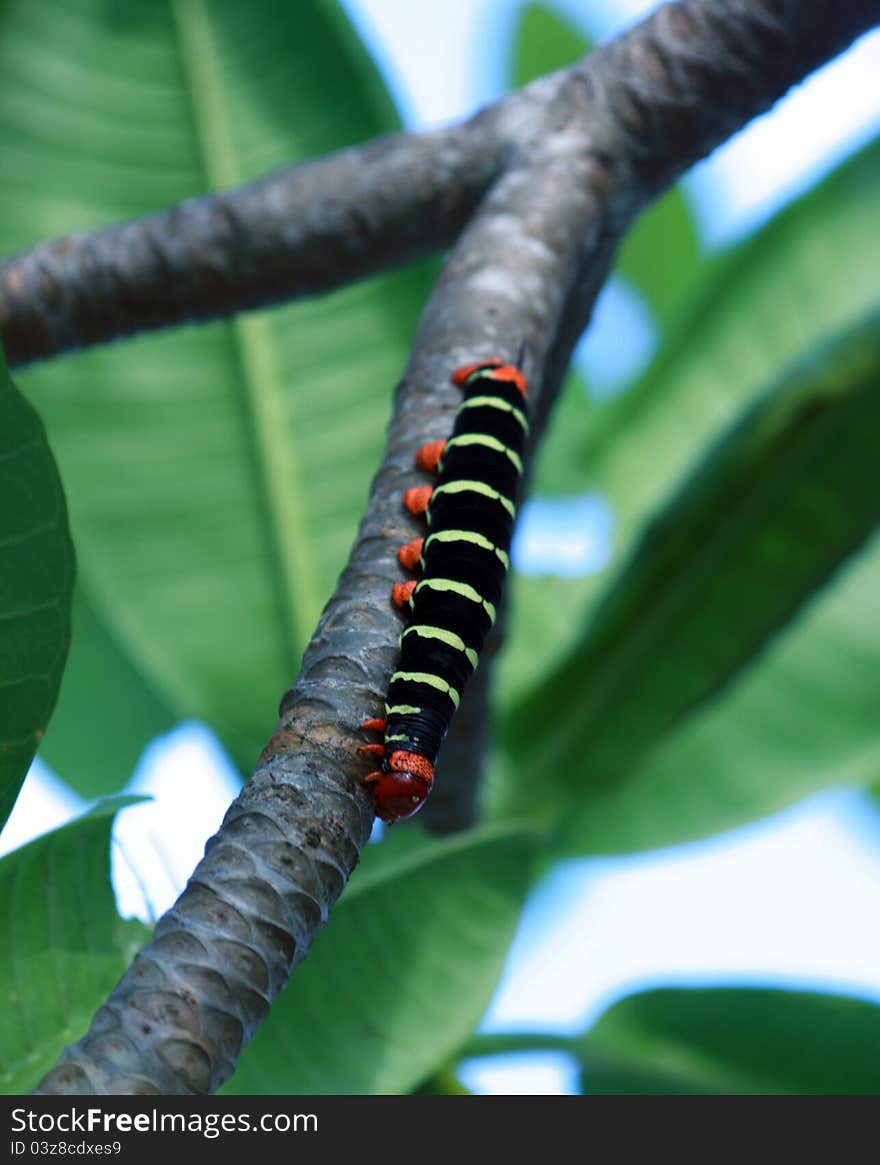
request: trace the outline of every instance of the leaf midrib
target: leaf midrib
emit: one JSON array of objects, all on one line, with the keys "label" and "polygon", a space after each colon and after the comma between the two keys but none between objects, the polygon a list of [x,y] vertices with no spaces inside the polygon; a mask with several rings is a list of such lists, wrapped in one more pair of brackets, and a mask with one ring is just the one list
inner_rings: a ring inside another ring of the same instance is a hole
[{"label": "leaf midrib", "polygon": [[[286,662],[294,669],[320,612],[319,590],[310,549],[311,541],[301,486],[302,475],[289,434],[295,427],[286,422],[282,405],[283,385],[268,320],[263,315],[233,316],[228,325],[241,373],[236,379],[247,418],[251,457],[264,530],[277,571],[275,578]],[[206,190],[238,186],[243,181],[217,67],[211,27],[204,0],[172,0],[171,8],[198,138],[197,147]]]}]

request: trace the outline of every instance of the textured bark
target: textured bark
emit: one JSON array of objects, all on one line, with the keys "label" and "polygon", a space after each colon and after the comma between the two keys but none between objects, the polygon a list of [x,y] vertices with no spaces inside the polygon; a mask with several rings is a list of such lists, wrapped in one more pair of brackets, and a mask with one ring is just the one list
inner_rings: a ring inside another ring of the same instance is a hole
[{"label": "textured bark", "polygon": [[314,161],[284,168],[243,187],[186,201],[151,216],[45,242],[0,264],[0,325],[10,366],[145,330],[227,316],[238,311],[318,293],[358,277],[396,266],[451,243],[501,165],[498,134],[477,120],[469,126],[423,135],[394,135]]},{"label": "textured bark", "polygon": [[[621,233],[644,204],[686,168],[880,17],[877,2],[812,3],[789,0],[686,0],[665,9],[576,67],[533,85],[524,100],[504,105],[504,145],[497,144],[487,168],[432,235],[432,207],[457,203],[452,191],[428,193],[418,207],[421,227],[406,236],[400,255],[444,245],[475,200],[476,188],[495,177],[460,237],[421,319],[408,368],[397,392],[386,458],[379,470],[350,560],[304,659],[302,674],[283,702],[279,727],[180,898],[94,1019],[91,1029],[44,1078],[37,1092],[202,1093],[215,1089],[233,1070],[239,1053],[339,896],[369,833],[373,813],[359,779],[371,765],[357,756],[359,720],[378,711],[393,664],[399,621],[387,604],[388,589],[399,574],[394,548],[418,532],[398,504],[400,490],[412,480],[411,453],[420,442],[447,430],[458,400],[448,375],[457,364],[495,353],[512,361],[524,342],[537,439]],[[380,260],[362,233],[344,277],[374,269]],[[399,205],[376,198],[373,232],[389,238]],[[254,302],[254,282],[247,291],[215,299],[213,311],[231,311]],[[74,337],[75,308],[59,331]],[[126,327],[157,326],[157,319],[129,320]],[[395,150],[417,140],[399,138],[381,148]],[[61,294],[76,302],[76,279]],[[204,308],[196,295],[190,318]],[[281,280],[264,285],[281,295]],[[201,235],[208,256],[215,244]]]}]

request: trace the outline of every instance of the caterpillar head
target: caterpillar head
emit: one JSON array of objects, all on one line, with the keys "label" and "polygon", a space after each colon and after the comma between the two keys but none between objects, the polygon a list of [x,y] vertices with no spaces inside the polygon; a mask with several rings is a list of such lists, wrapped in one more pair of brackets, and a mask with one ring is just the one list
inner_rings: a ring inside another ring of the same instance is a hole
[{"label": "caterpillar head", "polygon": [[453,383],[459,387],[464,387],[471,376],[478,374],[488,378],[513,384],[525,397],[527,393],[527,386],[525,377],[519,369],[512,365],[506,364],[498,357],[493,357],[457,368],[452,374],[451,378]]},{"label": "caterpillar head", "polygon": [[433,764],[424,755],[404,750],[395,750],[383,760],[380,774],[372,786],[372,796],[374,811],[385,823],[391,823],[411,817],[419,810],[430,792],[433,782]]}]

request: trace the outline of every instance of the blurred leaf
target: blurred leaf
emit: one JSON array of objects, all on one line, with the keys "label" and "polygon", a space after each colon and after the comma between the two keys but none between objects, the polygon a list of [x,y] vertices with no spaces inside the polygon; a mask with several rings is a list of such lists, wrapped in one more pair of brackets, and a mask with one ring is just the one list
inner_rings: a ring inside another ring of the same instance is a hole
[{"label": "blurred leaf", "polygon": [[372,846],[365,852],[365,861],[334,911],[333,925],[320,933],[306,961],[295,969],[290,989],[276,1000],[269,1018],[246,1049],[235,1075],[223,1092],[254,1094],[407,1093],[445,1063],[478,1023],[498,982],[529,883],[536,838],[528,833],[495,830],[479,832],[422,847],[394,862],[383,856],[371,871]]},{"label": "blurred leaf", "polygon": [[589,388],[580,369],[570,364],[561,391],[548,418],[546,431],[536,451],[529,488],[530,496],[539,498],[556,497],[566,498],[591,490],[592,478],[588,468],[581,462],[585,409],[589,408]]},{"label": "blurred leaf", "polygon": [[[241,768],[249,770],[274,725],[278,699],[296,676],[302,651],[345,558],[382,445],[390,402],[428,282],[423,268],[365,282],[318,300],[110,346],[27,371],[23,379],[46,420],[68,488],[84,591],[100,629],[83,656],[97,660],[112,640],[150,697],[146,718],[202,719],[216,731]],[[68,6],[38,0],[0,9],[0,139],[9,179],[0,191],[0,248],[13,252],[40,238],[158,209],[183,197],[248,180],[282,163],[327,152],[396,127],[396,121],[377,73],[334,4],[187,0],[187,4],[137,0],[119,6],[91,0]],[[95,689],[79,737],[96,738],[102,732],[118,666]],[[59,725],[52,743],[60,774],[67,749],[82,773],[82,747]],[[101,759],[92,777],[103,788],[110,778]],[[143,741],[137,724],[129,757]]]},{"label": "blurred leaf", "polygon": [[451,1068],[442,1068],[421,1085],[411,1091],[413,1095],[473,1095],[470,1089],[465,1086]]},{"label": "blurred leaf", "polygon": [[[647,749],[688,712],[724,687],[864,539],[880,520],[880,317],[875,317],[799,367],[748,408],[740,421],[709,449],[703,461],[648,524],[631,557],[609,586],[588,628],[553,677],[512,709],[506,725],[506,745],[521,764],[520,786],[528,800],[538,779],[547,793],[550,773],[561,786],[567,837],[579,835],[579,817],[593,835],[592,789],[625,781]],[[858,755],[877,735],[867,723],[850,744]],[[576,810],[566,805],[577,788]],[[880,694],[874,710],[880,724]]]},{"label": "blurred leaf", "polygon": [[880,1093],[880,1066],[876,1053],[880,1032],[880,1006],[852,998],[772,989],[656,990],[630,996],[611,1007],[581,1041],[584,1091],[591,1094],[829,1094],[872,1095]]},{"label": "blurred leaf", "polygon": [[528,3],[519,7],[517,27],[514,34],[512,55],[509,70],[511,88],[519,88],[546,74],[570,66],[594,48],[594,42],[577,29],[563,16],[550,7],[542,4]]},{"label": "blurred leaf", "polygon": [[[699,263],[699,249],[692,219],[681,191],[674,187],[647,209],[625,238],[615,271],[633,283],[645,297],[660,323],[664,324],[676,314],[693,282]],[[521,7],[514,42],[511,73],[512,86],[519,87],[541,76],[569,66],[594,48],[593,42],[570,24],[566,18],[547,5],[530,3]]]},{"label": "blurred leaf", "polygon": [[844,565],[834,585],[824,589],[774,641],[758,665],[749,670],[726,695],[686,721],[622,779],[605,782],[579,794],[578,813],[565,817],[556,853],[618,853],[693,840],[773,813],[833,785],[858,786],[877,779],[880,771],[877,663],[880,652],[880,541],[875,537],[871,546]]},{"label": "blurred leaf", "polygon": [[[145,675],[134,667],[131,658],[98,617],[81,588],[74,588],[72,643],[58,701],[46,737],[40,746],[40,756],[85,800],[117,792],[128,781],[143,750],[153,738],[171,730],[175,719]],[[101,718],[100,732],[85,729],[98,714]]]},{"label": "blurred leaf", "polygon": [[701,268],[700,250],[692,219],[684,196],[679,187],[674,187],[645,210],[624,238],[614,270],[616,274],[630,281],[642,294],[653,311],[658,324],[664,328],[679,317],[696,282]]},{"label": "blurred leaf", "polygon": [[[880,269],[866,240],[873,237],[876,201],[880,183],[880,141],[845,163],[831,176],[781,213],[751,239],[714,264],[691,312],[641,381],[617,400],[597,405],[578,393],[568,393],[562,404],[564,424],[554,424],[541,451],[542,460],[554,465],[581,465],[571,469],[571,490],[592,490],[606,496],[615,513],[612,566],[630,554],[641,525],[658,500],[674,491],[710,441],[734,420],[752,394],[819,343],[863,319],[880,300]],[[501,667],[500,697],[507,705],[543,678],[570,649],[572,630],[586,619],[608,574],[601,572],[574,580],[515,576],[508,643]],[[574,452],[580,433],[580,454]]]},{"label": "blurred leaf", "polygon": [[59,689],[70,638],[70,613],[75,567],[63,489],[41,420],[13,385],[0,350],[0,626],[0,828],[4,825],[47,725]]},{"label": "blurred leaf", "polygon": [[122,921],[117,914],[110,879],[110,836],[114,813],[138,798],[109,799],[82,817],[0,858],[0,899],[4,904],[6,932],[0,951],[0,1065],[0,1092],[17,1095],[29,1092],[53,1064],[62,1050],[81,1034],[138,949],[149,937],[148,928],[135,921]]},{"label": "blurred leaf", "polygon": [[844,164],[825,181],[784,210],[761,231],[713,265],[688,317],[637,386],[613,401],[586,410],[582,463],[593,467],[593,487],[609,496],[619,517],[618,553],[627,549],[638,526],[659,497],[671,491],[706,443],[738,415],[748,397],[828,338],[858,324],[880,302],[880,268],[866,240],[873,237],[876,199],[880,183],[880,140]]}]

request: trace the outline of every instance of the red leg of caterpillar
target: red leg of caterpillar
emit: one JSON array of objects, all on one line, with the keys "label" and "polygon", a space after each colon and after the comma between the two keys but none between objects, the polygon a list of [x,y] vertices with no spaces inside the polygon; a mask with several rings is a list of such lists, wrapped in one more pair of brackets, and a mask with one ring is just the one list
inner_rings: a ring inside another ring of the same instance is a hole
[{"label": "red leg of caterpillar", "polygon": [[402,566],[411,571],[415,571],[419,565],[422,553],[424,542],[424,538],[417,538],[402,546],[398,550],[398,558]]},{"label": "red leg of caterpillar", "polygon": [[428,506],[433,491],[431,486],[422,486],[420,487],[411,487],[403,492],[403,503],[406,509],[413,515],[418,515],[425,512]]},{"label": "red leg of caterpillar", "polygon": [[379,769],[366,775],[362,780],[365,785],[369,787],[378,783],[381,779],[383,775]]},{"label": "red leg of caterpillar", "polygon": [[384,733],[386,729],[386,722],[385,718],[370,718],[360,724],[359,728],[364,731],[379,732]]},{"label": "red leg of caterpillar", "polygon": [[447,441],[442,439],[424,444],[415,452],[415,466],[427,472],[436,472]]},{"label": "red leg of caterpillar", "polygon": [[391,594],[393,602],[401,609],[408,603],[417,584],[415,580],[409,580],[411,581],[394,584]]},{"label": "red leg of caterpillar", "polygon": [[361,755],[371,755],[383,757],[385,752],[385,746],[382,744],[369,744],[360,746],[357,751]]}]

